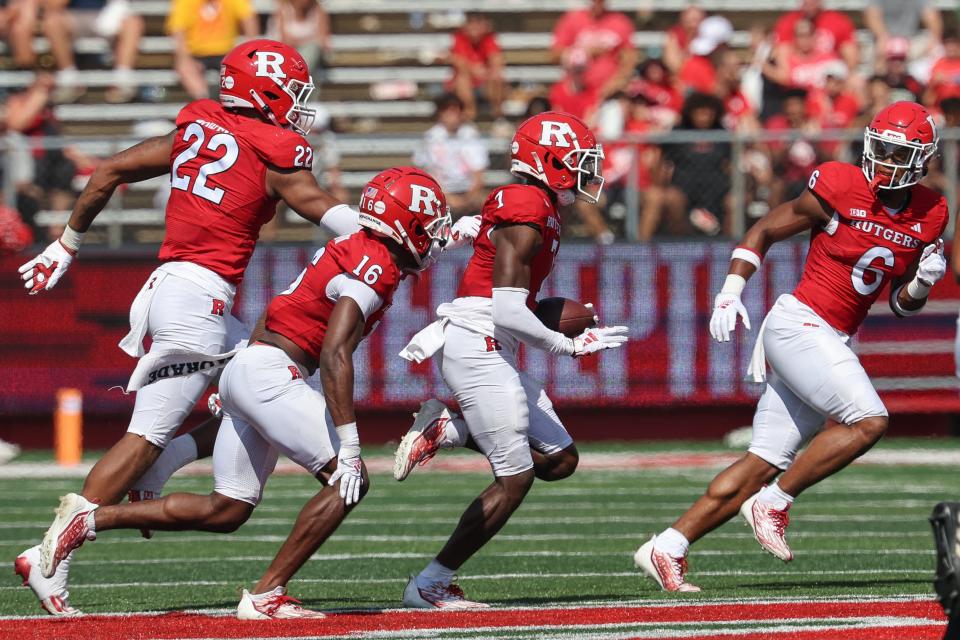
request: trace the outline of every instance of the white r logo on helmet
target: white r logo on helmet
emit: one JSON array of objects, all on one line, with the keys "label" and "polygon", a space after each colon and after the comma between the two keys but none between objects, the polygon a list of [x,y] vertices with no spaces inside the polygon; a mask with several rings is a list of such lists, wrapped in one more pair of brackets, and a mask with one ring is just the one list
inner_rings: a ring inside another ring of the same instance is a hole
[{"label": "white r logo on helmet", "polygon": [[542,130],[539,144],[564,148],[575,146],[579,148],[577,144],[577,137],[570,125],[566,122],[542,121]]},{"label": "white r logo on helmet", "polygon": [[436,195],[435,191],[427,187],[415,184],[410,185],[413,196],[411,205],[409,211],[417,213],[435,214],[440,206],[440,202]]},{"label": "white r logo on helmet", "polygon": [[255,75],[282,79],[287,77],[281,66],[285,60],[282,54],[270,51],[255,51],[257,71]]}]

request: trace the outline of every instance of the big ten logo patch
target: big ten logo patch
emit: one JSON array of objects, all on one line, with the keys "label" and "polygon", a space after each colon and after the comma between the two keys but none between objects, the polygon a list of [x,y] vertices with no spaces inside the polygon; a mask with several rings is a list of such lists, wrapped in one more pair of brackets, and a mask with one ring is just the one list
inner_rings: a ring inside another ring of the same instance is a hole
[{"label": "big ten logo patch", "polygon": [[212,304],[211,315],[224,316],[225,308],[225,301],[218,299],[213,299]]},{"label": "big ten logo patch", "polygon": [[486,348],[486,352],[500,351],[502,348],[498,341],[493,338],[488,336],[484,336],[485,344]]}]

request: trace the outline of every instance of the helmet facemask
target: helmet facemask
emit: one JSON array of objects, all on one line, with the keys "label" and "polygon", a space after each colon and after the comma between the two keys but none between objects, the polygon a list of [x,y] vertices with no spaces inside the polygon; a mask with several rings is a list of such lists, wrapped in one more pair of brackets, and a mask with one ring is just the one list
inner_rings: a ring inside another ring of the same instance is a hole
[{"label": "helmet facemask", "polygon": [[[897,132],[886,131],[881,134],[867,127],[864,134],[864,146],[862,162],[862,169],[865,176],[874,188],[889,190],[905,188],[917,184],[926,174],[926,164],[936,151],[937,145],[935,141],[927,144],[916,141],[908,141]],[[892,170],[889,178],[878,171],[880,167]]]},{"label": "helmet facemask", "polygon": [[417,264],[413,272],[423,272],[435,263],[450,237],[452,222],[449,206],[445,208],[444,214],[435,216],[423,227],[423,232],[429,240],[429,245],[424,253],[418,252],[412,240],[397,221],[396,225],[406,247]]},{"label": "helmet facemask", "polygon": [[[563,162],[577,178],[577,185],[576,190],[582,199],[592,204],[598,203],[601,195],[605,180],[602,173],[604,154],[602,145],[598,143],[595,147],[584,149],[574,149],[564,156]],[[576,158],[576,166],[572,163]]]}]

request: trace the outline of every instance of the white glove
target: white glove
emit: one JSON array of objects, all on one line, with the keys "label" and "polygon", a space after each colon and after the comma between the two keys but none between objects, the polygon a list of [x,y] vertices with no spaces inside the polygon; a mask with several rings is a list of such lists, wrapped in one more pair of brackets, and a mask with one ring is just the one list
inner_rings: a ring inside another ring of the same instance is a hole
[{"label": "white glove", "polygon": [[935,243],[927,245],[922,252],[915,278],[927,287],[931,287],[945,275],[947,268],[947,263],[944,256],[944,245],[942,240],[938,239]]},{"label": "white glove", "polygon": [[56,240],[45,248],[41,254],[19,267],[19,272],[25,283],[25,288],[29,290],[30,295],[34,295],[44,290],[52,289],[67,270],[76,254],[65,247],[60,240]]},{"label": "white glove", "polygon": [[360,454],[360,444],[356,422],[337,425],[336,430],[340,443],[337,461],[337,468],[331,476],[328,485],[333,486],[340,481],[339,493],[348,507],[359,502],[362,483],[362,464]]},{"label": "white glove", "polygon": [[218,393],[212,393],[208,398],[207,407],[212,416],[216,418],[222,418],[223,412],[222,402]]},{"label": "white glove", "polygon": [[328,486],[334,486],[339,479],[340,483],[339,494],[344,500],[346,505],[350,506],[359,502],[361,486],[363,482],[361,473],[362,465],[360,456],[348,453],[346,458],[341,452],[337,460],[337,468],[328,482]]},{"label": "white glove", "polygon": [[479,233],[481,225],[481,215],[473,215],[471,216],[463,216],[454,223],[450,229],[450,235],[444,249],[447,250],[462,246],[475,240]]},{"label": "white glove", "polygon": [[751,329],[748,315],[739,295],[720,292],[715,298],[714,308],[709,325],[711,334],[717,342],[728,342],[731,338],[731,333],[735,330],[737,318],[739,316],[747,330]]},{"label": "white glove", "polygon": [[602,350],[619,347],[628,340],[628,326],[614,326],[612,327],[602,327],[589,329],[573,339],[574,346],[573,357],[579,357],[595,353]]}]

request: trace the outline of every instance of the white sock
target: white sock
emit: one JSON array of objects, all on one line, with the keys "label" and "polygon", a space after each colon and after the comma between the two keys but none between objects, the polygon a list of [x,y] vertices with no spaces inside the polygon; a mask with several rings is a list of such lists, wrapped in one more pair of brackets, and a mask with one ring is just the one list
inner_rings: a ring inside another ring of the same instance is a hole
[{"label": "white sock", "polygon": [[777,482],[767,486],[760,491],[758,497],[758,501],[770,505],[779,510],[787,510],[794,501],[794,497],[788,494],[782,490]]},{"label": "white sock", "polygon": [[447,449],[465,446],[469,433],[465,421],[461,416],[448,421],[444,427],[444,432],[440,441],[440,448]]},{"label": "white sock", "polygon": [[416,578],[419,584],[430,582],[441,582],[445,584],[449,584],[453,580],[454,570],[448,568],[433,560],[427,566]]},{"label": "white sock", "polygon": [[656,537],[654,543],[654,548],[673,557],[685,557],[688,552],[690,543],[685,536],[674,528],[668,528]]},{"label": "white sock", "polygon": [[95,539],[96,535],[96,525],[95,518],[96,510],[89,512],[86,518],[86,523],[88,530],[87,536],[89,540]]},{"label": "white sock", "polygon": [[156,496],[160,496],[164,486],[171,476],[178,470],[187,464],[197,459],[197,444],[191,435],[185,434],[172,440],[154,463],[135,484],[133,488],[143,491],[151,491]]}]

